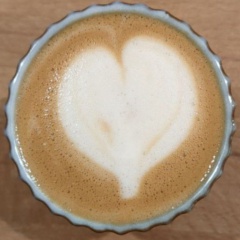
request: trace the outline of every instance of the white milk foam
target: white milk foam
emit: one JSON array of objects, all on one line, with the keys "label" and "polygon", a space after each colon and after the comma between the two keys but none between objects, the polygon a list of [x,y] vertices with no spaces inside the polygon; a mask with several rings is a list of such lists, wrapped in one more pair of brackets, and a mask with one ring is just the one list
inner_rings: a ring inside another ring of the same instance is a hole
[{"label": "white milk foam", "polygon": [[177,149],[186,138],[191,130],[197,109],[197,95],[194,82],[194,78],[189,67],[180,54],[167,44],[146,36],[138,36],[127,41],[123,47],[121,63],[119,62],[113,52],[106,48],[98,46],[88,49],[77,56],[65,72],[59,89],[58,100],[58,111],[61,122],[69,138],[81,152],[88,156],[91,160],[113,173],[119,181],[121,197],[128,199],[136,196],[143,176],[147,171]]}]

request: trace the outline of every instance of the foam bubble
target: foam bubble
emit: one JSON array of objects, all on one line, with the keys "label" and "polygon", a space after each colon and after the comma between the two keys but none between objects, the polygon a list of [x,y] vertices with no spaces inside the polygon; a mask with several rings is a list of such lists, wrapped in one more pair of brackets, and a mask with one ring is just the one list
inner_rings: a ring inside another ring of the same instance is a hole
[{"label": "foam bubble", "polygon": [[72,62],[65,72],[59,89],[58,100],[58,111],[61,122],[69,138],[81,152],[85,153],[90,159],[111,172],[116,176],[120,185],[120,191],[123,198],[130,198],[136,195],[142,178],[148,170],[161,161],[178,148],[188,135],[192,127],[197,109],[197,95],[194,83],[194,78],[187,64],[177,51],[170,46],[158,40],[143,36],[137,36],[127,41],[122,50],[121,61],[118,60],[115,53],[106,48],[96,46],[81,53]]}]

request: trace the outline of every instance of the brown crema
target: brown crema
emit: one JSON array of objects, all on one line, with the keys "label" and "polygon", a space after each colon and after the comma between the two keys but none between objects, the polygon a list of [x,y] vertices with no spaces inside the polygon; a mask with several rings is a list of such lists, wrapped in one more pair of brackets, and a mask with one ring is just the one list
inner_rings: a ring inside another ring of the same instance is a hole
[{"label": "brown crema", "polygon": [[[30,175],[45,195],[62,208],[76,215],[89,220],[120,225],[123,224],[134,223],[156,217],[179,205],[195,192],[203,183],[215,162],[215,158],[218,154],[224,132],[224,104],[216,75],[209,62],[197,46],[182,33],[161,21],[138,14],[128,13],[111,13],[107,14],[97,15],[79,21],[70,25],[53,37],[40,51],[30,65],[24,77],[18,93],[18,101],[16,113],[16,131],[19,142],[19,151],[27,169],[31,170]],[[117,59],[121,62],[121,51],[125,42],[135,36],[141,35],[159,39],[171,45],[183,56],[193,72],[199,101],[198,112],[191,132],[181,146],[163,161],[158,164],[148,171],[142,180],[139,192],[133,199],[122,199],[119,190],[118,182],[114,175],[97,165],[75,147],[66,134],[60,122],[57,109],[58,93],[58,88],[65,70],[74,58],[87,49],[100,45],[110,49],[115,54]]]}]

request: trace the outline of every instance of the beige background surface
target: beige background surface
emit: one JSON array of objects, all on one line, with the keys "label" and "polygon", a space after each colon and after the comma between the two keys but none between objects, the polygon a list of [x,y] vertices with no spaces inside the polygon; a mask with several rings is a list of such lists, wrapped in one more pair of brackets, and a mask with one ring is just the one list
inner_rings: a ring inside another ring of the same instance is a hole
[{"label": "beige background surface", "polygon": [[[73,240],[78,239],[97,239],[102,240],[119,239],[136,240],[149,239],[153,240],[162,239],[222,239],[229,239],[240,240],[240,129],[236,132],[233,138],[232,156],[226,162],[223,176],[215,183],[209,195],[204,199],[197,203],[190,213],[179,216],[170,224],[166,226],[158,226],[147,232],[134,232],[121,236],[110,233],[96,233],[85,227],[77,227],[70,224],[66,219],[52,214],[44,204],[34,199],[28,186],[19,179],[17,168],[9,157],[9,145],[3,134],[6,121],[3,109],[8,95],[8,85],[15,72],[18,62],[28,49],[32,41],[42,34],[48,25],[60,19],[71,11],[82,9],[93,3],[106,3],[110,1],[100,1],[84,0],[80,1],[46,0],[39,1],[25,0],[0,0],[0,240],[32,240],[48,239],[52,240],[61,239]],[[238,105],[235,114],[236,123],[240,126],[240,82],[239,78],[240,64],[240,0],[234,0],[158,0],[141,0],[153,8],[164,9],[181,19],[187,21],[193,29],[209,40],[210,47],[223,59],[223,66],[232,81],[232,93]],[[132,4],[138,1],[127,1]]]}]

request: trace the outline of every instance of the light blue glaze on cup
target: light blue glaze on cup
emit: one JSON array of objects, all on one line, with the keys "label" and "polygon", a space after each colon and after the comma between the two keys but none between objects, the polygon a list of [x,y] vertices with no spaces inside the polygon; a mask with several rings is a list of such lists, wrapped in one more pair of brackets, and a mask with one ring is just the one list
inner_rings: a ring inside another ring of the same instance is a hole
[{"label": "light blue glaze on cup", "polygon": [[[236,128],[233,119],[233,113],[235,105],[229,90],[230,81],[223,71],[220,59],[210,49],[206,40],[194,32],[188,24],[177,19],[165,11],[159,10],[153,10],[142,4],[133,5],[116,2],[108,5],[94,5],[82,11],[74,12],[69,14],[62,20],[51,25],[42,36],[33,43],[29,51],[26,55],[20,62],[15,76],[10,85],[10,96],[5,108],[7,119],[7,126],[5,132],[9,140],[11,148],[11,155],[19,170],[21,178],[30,186],[35,197],[45,203],[53,213],[61,215],[67,218],[74,224],[87,226],[97,231],[103,231],[108,230],[120,233],[124,233],[133,230],[146,230],[158,224],[166,224],[173,220],[179,214],[190,211],[193,206],[198,200],[207,195],[210,188],[213,183],[222,173],[223,166],[226,159],[230,153],[230,147],[231,137]],[[225,130],[221,148],[216,162],[206,180],[190,198],[179,206],[160,216],[149,220],[120,226],[90,221],[76,216],[71,213],[64,210],[51,201],[31,179],[21,159],[17,145],[17,139],[15,135],[15,111],[18,89],[22,79],[29,64],[38,52],[41,47],[54,35],[65,27],[78,20],[99,13],[108,13],[117,11],[139,13],[148,16],[156,18],[174,27],[192,39],[210,61],[215,72],[219,80],[219,84],[221,89],[225,106]]]}]

